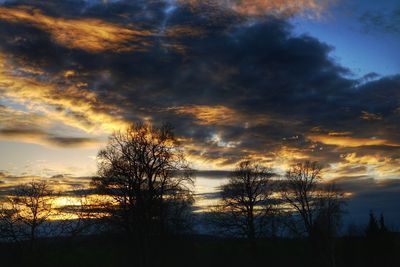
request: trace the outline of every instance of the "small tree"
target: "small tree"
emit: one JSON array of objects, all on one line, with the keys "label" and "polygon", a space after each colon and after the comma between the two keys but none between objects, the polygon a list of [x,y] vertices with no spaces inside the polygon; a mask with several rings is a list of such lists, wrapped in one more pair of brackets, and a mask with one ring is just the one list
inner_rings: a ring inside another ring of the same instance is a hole
[{"label": "small tree", "polygon": [[235,171],[232,172],[228,183],[222,186],[221,194],[222,198],[220,204],[216,208],[214,212],[216,216],[214,217],[216,226],[225,233],[230,234],[244,236],[251,241],[261,234],[265,233],[268,219],[273,213],[273,203],[271,197],[273,191],[271,178],[273,174],[270,169],[261,166],[249,161],[244,161],[239,163]]},{"label": "small tree", "polygon": [[43,181],[33,181],[29,183],[20,185],[16,187],[3,203],[0,213],[0,222],[2,234],[6,239],[18,242],[29,239],[30,243],[32,249],[39,235],[44,232],[45,225],[49,220],[55,211],[52,206],[54,194],[47,183]]}]

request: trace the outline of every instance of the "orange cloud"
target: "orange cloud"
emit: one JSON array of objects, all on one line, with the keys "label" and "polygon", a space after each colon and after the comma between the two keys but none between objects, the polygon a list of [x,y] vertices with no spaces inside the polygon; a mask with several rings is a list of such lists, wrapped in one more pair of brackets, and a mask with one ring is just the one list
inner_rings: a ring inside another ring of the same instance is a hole
[{"label": "orange cloud", "polygon": [[153,33],[149,31],[132,29],[123,27],[97,19],[67,19],[51,17],[44,14],[37,10],[30,10],[26,8],[16,8],[0,7],[0,20],[16,23],[26,23],[38,28],[49,33],[55,42],[59,44],[70,48],[81,49],[86,51],[95,53],[107,51],[118,52],[123,52],[135,50],[143,50],[151,44],[145,38]]},{"label": "orange cloud", "polygon": [[358,138],[343,136],[320,135],[308,135],[307,138],[314,142],[318,142],[323,143],[329,145],[335,145],[341,147],[350,147],[373,146],[377,146],[381,145],[388,146],[400,147],[400,144],[396,144],[392,143],[387,140],[383,139],[362,138]]}]

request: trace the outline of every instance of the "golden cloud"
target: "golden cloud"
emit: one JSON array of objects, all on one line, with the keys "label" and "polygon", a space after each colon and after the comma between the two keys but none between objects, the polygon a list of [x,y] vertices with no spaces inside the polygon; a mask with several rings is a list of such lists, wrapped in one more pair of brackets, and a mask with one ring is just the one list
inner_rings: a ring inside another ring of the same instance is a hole
[{"label": "golden cloud", "polygon": [[398,177],[400,173],[400,159],[393,158],[379,154],[365,155],[360,156],[355,153],[350,153],[343,156],[344,159],[350,164],[361,165],[365,165],[369,168],[375,171],[375,176],[383,177],[391,176]]},{"label": "golden cloud", "polygon": [[344,161],[342,162],[331,164],[331,166],[328,170],[327,176],[336,179],[343,177],[354,177],[367,176],[376,178],[380,179],[397,178],[400,173],[400,160],[388,157],[378,153],[374,154],[359,155],[356,153],[348,153],[346,154],[342,154],[341,157]]},{"label": "golden cloud", "polygon": [[368,155],[358,156],[357,153],[350,153],[343,156],[343,158],[348,162],[352,164],[356,164],[375,165],[389,162],[391,159],[387,157],[385,157],[378,155]]},{"label": "golden cloud", "polygon": [[194,6],[206,3],[211,6],[216,7],[222,7],[233,11],[241,15],[248,16],[252,16],[273,15],[281,17],[289,17],[297,14],[311,18],[320,17],[321,15],[335,0],[263,0],[210,0],[206,1],[194,0],[180,0],[178,2]]},{"label": "golden cloud", "polygon": [[194,116],[197,120],[198,124],[203,125],[214,125],[235,124],[238,122],[238,118],[239,114],[234,110],[230,108],[223,106],[183,106],[181,107],[174,108],[174,111],[178,114],[188,114]]},{"label": "golden cloud", "polygon": [[400,144],[391,143],[391,142],[385,139],[365,138],[359,138],[344,136],[321,135],[308,135],[307,138],[314,142],[318,142],[323,143],[329,145],[335,145],[341,147],[350,147],[373,146],[381,146],[379,145],[387,146],[400,147]]},{"label": "golden cloud", "polygon": [[11,128],[15,127],[22,128],[30,128],[35,125],[40,125],[43,127],[49,126],[49,120],[46,118],[37,114],[33,114],[13,109],[9,107],[3,106],[0,105],[0,127]]},{"label": "golden cloud", "polygon": [[146,37],[152,34],[150,31],[142,30],[137,30],[123,27],[97,19],[67,19],[48,16],[35,9],[31,10],[27,8],[16,8],[0,7],[0,20],[16,23],[26,23],[38,28],[49,33],[55,42],[61,45],[69,48],[80,49],[95,53],[108,51],[115,52],[123,52],[135,50],[145,50],[150,44],[146,41]]},{"label": "golden cloud", "polygon": [[241,112],[225,106],[219,105],[212,106],[204,105],[193,105],[189,106],[181,106],[168,109],[173,111],[177,114],[187,114],[192,116],[196,119],[196,123],[200,125],[236,125],[240,126],[244,124],[244,126],[257,125],[265,124],[268,122],[268,118],[264,115],[253,115],[245,114]]},{"label": "golden cloud", "polygon": [[[95,134],[109,133],[113,131],[128,126],[127,122],[115,114],[120,111],[113,106],[104,103],[99,100],[94,92],[73,86],[66,88],[60,88],[58,84],[54,84],[30,77],[20,76],[18,67],[14,66],[10,60],[5,56],[0,53],[0,93],[2,97],[11,101],[24,105],[29,112],[29,116],[23,113],[13,114],[10,118],[19,118],[20,121],[29,117],[31,124],[33,118],[48,118],[44,121],[60,122],[63,124],[82,130],[88,133]],[[42,123],[37,122],[36,125],[47,126]]]},{"label": "golden cloud", "polygon": [[352,134],[352,132],[348,131],[344,131],[346,132],[329,132],[328,134],[331,136],[348,136]]},{"label": "golden cloud", "polygon": [[52,128],[54,122],[47,116],[13,109],[9,107],[0,106],[0,140],[14,141],[18,141],[35,144],[39,144],[47,146],[70,147],[92,147],[97,146],[102,142],[96,139],[80,137],[64,137],[46,132],[44,129]]},{"label": "golden cloud", "polygon": [[295,0],[297,1],[289,0],[234,0],[228,1],[234,10],[241,14],[249,15],[254,16],[263,15],[269,13],[286,16],[291,16],[297,14],[311,14],[319,16],[323,10],[327,7],[327,1],[309,0]]}]

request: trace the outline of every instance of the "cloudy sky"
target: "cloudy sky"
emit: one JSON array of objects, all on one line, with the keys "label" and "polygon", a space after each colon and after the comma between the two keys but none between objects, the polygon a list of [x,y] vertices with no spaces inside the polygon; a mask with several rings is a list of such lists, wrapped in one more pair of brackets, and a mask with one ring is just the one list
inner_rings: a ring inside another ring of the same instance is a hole
[{"label": "cloudy sky", "polygon": [[399,212],[399,207],[392,203],[400,200],[400,130],[400,3],[396,0],[375,1],[371,0],[159,0],[102,1],[90,0],[6,1],[0,2],[0,179],[34,176],[50,177],[87,176],[96,174],[96,154],[113,131],[124,128],[132,122],[142,120],[156,124],[171,122],[194,168],[205,170],[230,170],[240,159],[253,159],[282,171],[294,162],[308,159],[319,161],[325,168],[325,177],[336,181],[359,198],[352,205],[360,205],[367,211],[375,206],[386,207],[386,212]]}]

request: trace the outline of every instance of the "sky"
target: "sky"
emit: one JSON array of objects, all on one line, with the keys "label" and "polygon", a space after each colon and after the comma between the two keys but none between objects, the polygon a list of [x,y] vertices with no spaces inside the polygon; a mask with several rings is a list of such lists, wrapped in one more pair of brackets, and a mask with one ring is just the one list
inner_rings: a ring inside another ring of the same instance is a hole
[{"label": "sky", "polygon": [[[201,170],[230,170],[241,160],[250,159],[274,168],[279,174],[297,161],[316,160],[324,167],[325,179],[334,181],[354,195],[349,208],[364,214],[373,209],[387,213],[393,220],[398,219],[400,194],[400,52],[400,3],[395,0],[378,1],[366,0],[206,0],[153,0],[121,1],[57,0],[42,1],[2,0],[0,4],[0,179],[5,186],[33,176],[68,181],[96,175],[96,154],[105,144],[110,134],[140,120],[157,125],[167,121],[172,124],[193,168]],[[198,182],[198,193],[213,192],[220,182],[208,181],[222,177],[209,175]]]}]

